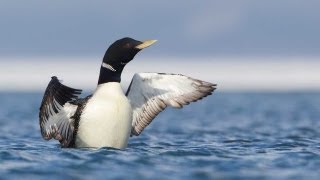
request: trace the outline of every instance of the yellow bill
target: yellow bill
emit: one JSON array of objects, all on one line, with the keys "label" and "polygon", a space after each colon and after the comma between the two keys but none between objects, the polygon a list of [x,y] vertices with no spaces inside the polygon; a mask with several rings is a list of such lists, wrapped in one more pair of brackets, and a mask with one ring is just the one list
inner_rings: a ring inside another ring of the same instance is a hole
[{"label": "yellow bill", "polygon": [[143,41],[142,44],[136,46],[135,48],[139,49],[143,49],[148,47],[155,43],[156,42],[158,41],[156,40],[145,40],[147,41]]}]

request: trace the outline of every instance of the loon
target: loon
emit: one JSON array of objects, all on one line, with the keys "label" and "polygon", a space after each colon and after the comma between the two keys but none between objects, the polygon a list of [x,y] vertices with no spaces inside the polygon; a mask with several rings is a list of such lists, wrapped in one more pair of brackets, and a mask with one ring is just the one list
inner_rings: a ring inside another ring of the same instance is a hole
[{"label": "loon", "polygon": [[132,60],[139,51],[155,43],[156,40],[139,41],[131,38],[123,38],[114,42],[107,50],[104,56],[100,69],[100,73],[97,86],[94,92],[90,95],[84,98],[78,98],[82,90],[69,87],[64,85],[57,77],[53,76],[46,89],[43,98],[40,108],[39,117],[39,121],[42,137],[46,140],[54,139],[60,142],[61,147],[66,148],[95,148],[108,147],[118,149],[123,149],[127,147],[129,137],[134,136],[138,136],[153,120],[156,116],[168,106],[178,108],[212,94],[217,85],[179,74],[163,73],[136,73],[133,77],[126,93],[124,93],[120,85],[122,71],[127,64]]}]

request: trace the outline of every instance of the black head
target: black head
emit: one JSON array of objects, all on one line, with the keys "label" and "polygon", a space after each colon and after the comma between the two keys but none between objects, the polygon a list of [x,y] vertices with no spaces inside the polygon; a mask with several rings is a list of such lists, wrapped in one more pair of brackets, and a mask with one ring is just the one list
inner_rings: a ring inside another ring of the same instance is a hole
[{"label": "black head", "polygon": [[103,61],[100,72],[99,83],[99,84],[104,83],[105,83],[105,81],[111,82],[110,80],[106,80],[108,79],[112,76],[118,77],[119,75],[119,80],[112,80],[112,82],[117,81],[121,82],[120,81],[120,79],[121,73],[125,65],[131,61],[139,51],[151,45],[157,41],[155,40],[151,40],[143,41],[143,42],[130,38],[126,37],[118,40],[113,43],[107,50],[104,56]]},{"label": "black head", "polygon": [[133,59],[138,52],[144,48],[149,46],[155,42],[155,40],[151,40],[142,42],[131,38],[126,37],[118,40],[113,43],[107,50],[103,59],[103,62],[111,66],[115,69],[117,69],[123,67]]}]

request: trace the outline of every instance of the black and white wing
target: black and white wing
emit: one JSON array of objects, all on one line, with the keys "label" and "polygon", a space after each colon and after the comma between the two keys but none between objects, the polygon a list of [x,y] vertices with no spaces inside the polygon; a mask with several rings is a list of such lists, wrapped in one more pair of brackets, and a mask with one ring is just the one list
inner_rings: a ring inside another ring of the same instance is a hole
[{"label": "black and white wing", "polygon": [[171,106],[177,108],[182,108],[182,106],[198,100],[204,97],[209,95],[216,89],[216,85],[214,84],[191,78],[183,75],[177,74],[153,73],[138,73],[140,74],[135,74],[133,78],[126,94],[130,102],[133,109],[133,118],[131,135],[135,135],[137,136],[142,132],[145,127],[149,125],[156,116],[168,106]]},{"label": "black and white wing", "polygon": [[40,107],[39,120],[41,131],[42,137],[47,140],[54,138],[55,139],[60,141],[62,147],[67,147],[72,140],[73,139],[74,123],[71,117],[73,116],[77,109],[77,105],[69,103],[68,102],[76,99],[81,92],[81,90],[71,88],[61,84],[57,77],[53,76],[47,87]]}]

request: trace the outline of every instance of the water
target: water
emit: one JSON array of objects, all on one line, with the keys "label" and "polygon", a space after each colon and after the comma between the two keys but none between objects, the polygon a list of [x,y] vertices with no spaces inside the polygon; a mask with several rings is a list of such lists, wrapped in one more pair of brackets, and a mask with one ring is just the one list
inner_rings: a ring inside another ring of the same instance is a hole
[{"label": "water", "polygon": [[145,130],[141,136],[130,139],[129,146],[126,150],[117,150],[105,148],[99,149],[61,149],[55,141],[43,141],[40,135],[38,123],[38,108],[43,94],[31,93],[0,93],[0,179],[53,179],[62,178],[103,179],[107,178],[128,179],[148,178],[157,179],[210,179],[214,178],[235,179],[239,178],[252,179],[319,179],[320,172],[320,93],[222,93],[216,92],[213,96],[188,106],[181,110],[169,109],[159,115],[153,123]]}]

